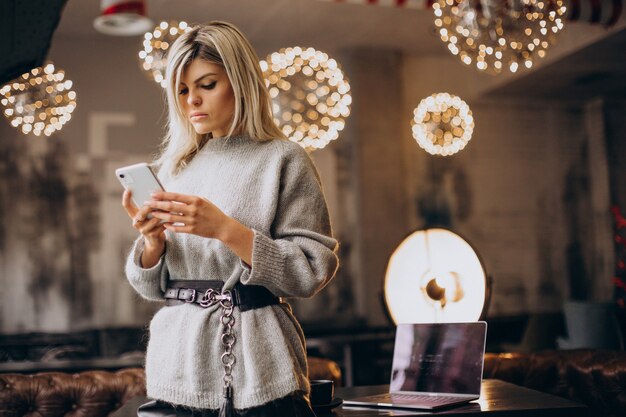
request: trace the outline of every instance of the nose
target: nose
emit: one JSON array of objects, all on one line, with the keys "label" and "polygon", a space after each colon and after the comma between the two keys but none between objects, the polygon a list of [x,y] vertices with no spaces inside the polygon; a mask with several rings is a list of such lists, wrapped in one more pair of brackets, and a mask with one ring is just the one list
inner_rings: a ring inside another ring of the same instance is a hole
[{"label": "nose", "polygon": [[196,106],[200,104],[201,102],[201,98],[199,94],[194,90],[193,90],[189,92],[187,99],[188,105],[192,106]]}]

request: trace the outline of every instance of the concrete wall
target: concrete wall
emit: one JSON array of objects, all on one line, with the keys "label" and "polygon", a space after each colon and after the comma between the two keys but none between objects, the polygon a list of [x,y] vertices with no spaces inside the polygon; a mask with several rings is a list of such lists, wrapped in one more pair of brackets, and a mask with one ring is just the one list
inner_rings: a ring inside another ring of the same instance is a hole
[{"label": "concrete wall", "polygon": [[[608,186],[609,182],[602,118],[604,107],[595,103],[571,103],[554,100],[527,100],[523,98],[481,98],[493,86],[493,78],[468,69],[449,57],[407,57],[404,66],[404,112],[410,120],[413,109],[421,99],[433,93],[445,91],[462,97],[473,111],[476,125],[471,143],[459,154],[446,158],[433,157],[420,150],[405,129],[409,186],[407,192],[413,205],[411,225],[415,228],[428,225],[428,215],[423,208],[450,212],[450,227],[468,239],[483,257],[488,274],[494,278],[494,293],[490,309],[490,315],[507,315],[560,309],[563,300],[569,298],[610,299],[612,292],[610,278],[613,262]],[[443,201],[442,207],[432,207],[432,201]]]},{"label": "concrete wall", "polygon": [[[104,326],[144,325],[159,305],[138,299],[122,274],[127,251],[136,234],[120,204],[122,190],[113,173],[116,167],[151,159],[158,147],[164,126],[164,99],[161,88],[144,76],[137,59],[139,39],[100,37],[82,40],[56,38],[49,55],[74,83],[78,105],[72,119],[61,131],[50,138],[25,137],[5,121],[0,121],[0,163],[5,173],[0,180],[0,283],[6,289],[0,297],[0,332],[57,331]],[[315,303],[295,308],[303,317],[326,318],[336,315],[339,286],[333,286],[318,296]],[[313,156],[321,173],[333,219],[336,206],[335,158],[331,151],[323,150]],[[330,306],[320,312],[319,305]]]}]

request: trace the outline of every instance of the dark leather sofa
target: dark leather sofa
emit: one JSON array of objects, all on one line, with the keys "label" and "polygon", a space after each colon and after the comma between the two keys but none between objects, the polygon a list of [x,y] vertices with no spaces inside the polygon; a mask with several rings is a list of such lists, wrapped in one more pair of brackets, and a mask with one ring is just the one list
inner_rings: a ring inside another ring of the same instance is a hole
[{"label": "dark leather sofa", "polygon": [[484,377],[501,379],[515,384],[562,397],[588,405],[590,417],[626,417],[626,351],[579,349],[577,350],[550,350],[533,353],[504,353],[498,354],[488,353],[485,358]]},{"label": "dark leather sofa", "polygon": [[[74,373],[62,372],[43,372],[32,374],[0,373],[0,417],[107,417],[132,397],[145,395],[145,377],[143,368],[128,368],[115,371],[94,370]],[[333,361],[309,356],[309,379],[331,379],[337,384],[341,384],[341,372],[339,366]]]},{"label": "dark leather sofa", "polygon": [[[485,358],[484,377],[501,379],[519,385],[573,400],[588,405],[591,417],[626,417],[626,351],[588,350],[552,350],[533,353],[488,353]],[[72,417],[77,416],[106,417],[132,397],[144,394],[144,374],[142,368],[129,368],[117,371],[85,371],[76,373],[46,372],[28,375],[20,374],[0,374],[0,417]],[[310,379],[333,379],[338,385],[341,380],[341,371],[334,361],[309,357]]]}]

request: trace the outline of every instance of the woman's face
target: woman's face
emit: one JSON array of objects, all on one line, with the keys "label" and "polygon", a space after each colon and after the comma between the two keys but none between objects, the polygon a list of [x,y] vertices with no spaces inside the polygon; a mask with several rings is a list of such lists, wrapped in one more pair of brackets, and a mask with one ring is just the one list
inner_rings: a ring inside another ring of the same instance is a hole
[{"label": "woman's face", "polygon": [[178,91],[180,103],[184,113],[198,134],[212,133],[212,137],[223,137],[228,133],[235,107],[235,99],[231,84],[224,68],[220,65],[200,59],[194,59],[188,67],[183,71]]}]

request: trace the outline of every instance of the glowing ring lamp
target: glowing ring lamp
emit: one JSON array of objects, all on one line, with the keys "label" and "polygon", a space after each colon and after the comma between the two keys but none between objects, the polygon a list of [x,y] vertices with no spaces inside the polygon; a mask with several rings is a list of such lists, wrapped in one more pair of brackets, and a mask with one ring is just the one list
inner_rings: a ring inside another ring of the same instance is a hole
[{"label": "glowing ring lamp", "polygon": [[387,308],[392,320],[396,323],[465,322],[478,320],[486,313],[490,292],[490,282],[480,258],[470,244],[461,237],[447,229],[433,228],[414,232],[402,241],[391,256],[387,268],[384,285],[384,295]]}]

